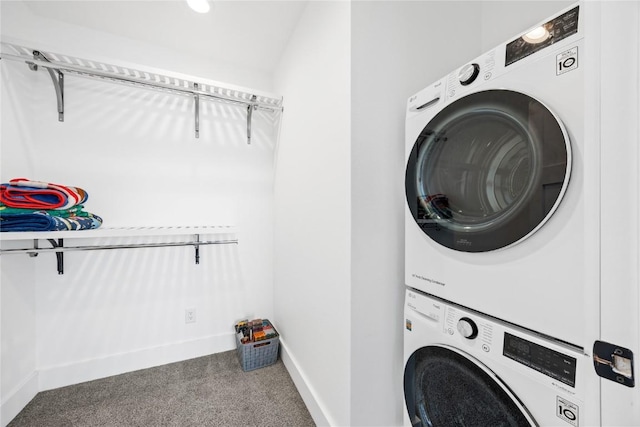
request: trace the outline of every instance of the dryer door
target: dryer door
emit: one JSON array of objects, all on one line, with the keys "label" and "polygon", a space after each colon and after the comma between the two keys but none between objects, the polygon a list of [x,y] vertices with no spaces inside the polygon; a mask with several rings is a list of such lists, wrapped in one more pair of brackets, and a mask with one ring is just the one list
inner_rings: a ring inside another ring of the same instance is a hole
[{"label": "dryer door", "polygon": [[485,252],[508,246],[524,239],[534,233],[552,214],[559,204],[568,184],[571,167],[571,154],[568,135],[559,119],[539,101],[522,93],[505,90],[489,90],[471,94],[451,103],[432,118],[417,138],[407,163],[405,185],[408,207],[419,228],[434,241],[452,249],[469,252]]},{"label": "dryer door", "polygon": [[433,427],[476,427],[492,426],[527,427],[537,425],[526,409],[502,381],[487,368],[463,353],[448,346],[427,346],[416,351],[409,359],[405,367],[404,382],[405,401],[412,426]]}]

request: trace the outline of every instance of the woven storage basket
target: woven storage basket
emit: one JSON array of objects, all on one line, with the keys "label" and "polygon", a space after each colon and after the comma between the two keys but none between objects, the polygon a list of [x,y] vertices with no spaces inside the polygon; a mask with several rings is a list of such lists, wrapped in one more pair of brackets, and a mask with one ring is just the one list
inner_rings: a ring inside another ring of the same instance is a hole
[{"label": "woven storage basket", "polygon": [[249,371],[271,365],[277,361],[279,348],[279,335],[275,329],[276,335],[275,337],[255,342],[250,342],[242,344],[236,334],[237,352],[243,371]]}]

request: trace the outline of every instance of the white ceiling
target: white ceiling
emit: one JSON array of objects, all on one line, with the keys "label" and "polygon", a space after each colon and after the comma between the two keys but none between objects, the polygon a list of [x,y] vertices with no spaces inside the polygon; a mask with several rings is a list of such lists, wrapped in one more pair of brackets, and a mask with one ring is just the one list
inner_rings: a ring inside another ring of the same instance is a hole
[{"label": "white ceiling", "polygon": [[251,67],[262,71],[273,72],[308,1],[269,1],[220,0],[210,1],[212,8],[208,14],[199,14],[191,10],[183,0],[164,0],[124,1],[110,0],[58,1],[37,1],[27,0],[26,4],[31,12],[39,16],[89,28],[195,55],[200,55],[216,61]]}]

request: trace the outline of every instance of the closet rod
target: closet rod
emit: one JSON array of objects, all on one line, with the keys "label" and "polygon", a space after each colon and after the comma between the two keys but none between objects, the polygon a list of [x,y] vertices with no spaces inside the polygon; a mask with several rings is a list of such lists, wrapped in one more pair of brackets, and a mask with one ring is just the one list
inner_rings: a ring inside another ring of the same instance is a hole
[{"label": "closet rod", "polygon": [[166,247],[187,246],[194,246],[195,250],[195,264],[200,264],[200,246],[211,245],[238,244],[238,239],[227,240],[201,241],[198,233],[193,241],[154,243],[124,244],[85,246],[77,246],[65,247],[63,243],[63,239],[47,239],[51,244],[53,248],[40,248],[38,245],[38,239],[33,240],[33,248],[0,249],[0,255],[8,254],[17,254],[21,253],[29,255],[31,257],[35,257],[40,253],[55,252],[57,264],[57,271],[59,275],[64,274],[64,262],[63,253],[70,251],[106,250],[115,249],[154,248]]},{"label": "closet rod", "polygon": [[197,95],[208,98],[244,105],[251,107],[274,112],[283,110],[283,107],[261,102],[257,99],[253,100],[240,100],[220,94],[213,94],[206,91],[183,87],[155,81],[150,81],[132,76],[128,77],[98,70],[75,65],[62,63],[52,60],[44,61],[33,58],[28,58],[10,54],[2,54],[2,58],[27,63],[29,66],[36,65],[59,72],[69,72],[83,76],[88,77],[104,79],[136,85],[166,90],[191,96]]},{"label": "closet rod", "polygon": [[52,252],[86,251],[93,250],[125,249],[146,248],[173,247],[176,246],[199,246],[223,244],[238,244],[238,239],[231,239],[229,240],[205,241],[169,242],[165,243],[151,243],[129,244],[101,245],[97,246],[74,246],[68,247],[64,246],[48,248],[41,248],[37,247],[31,248],[5,249],[0,249],[0,254],[18,254],[20,253],[33,254]]}]

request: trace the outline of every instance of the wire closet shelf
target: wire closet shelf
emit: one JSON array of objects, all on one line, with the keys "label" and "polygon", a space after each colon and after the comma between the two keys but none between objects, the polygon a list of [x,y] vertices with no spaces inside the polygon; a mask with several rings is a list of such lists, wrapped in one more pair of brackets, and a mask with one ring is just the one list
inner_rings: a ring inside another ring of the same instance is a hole
[{"label": "wire closet shelf", "polygon": [[32,71],[46,70],[50,75],[56,94],[59,121],[64,121],[64,82],[65,74],[69,74],[127,85],[141,87],[193,97],[194,103],[194,119],[195,137],[199,138],[200,104],[202,98],[224,103],[240,105],[247,109],[247,142],[251,143],[252,112],[257,109],[275,113],[283,112],[282,98],[235,87],[226,86],[203,79],[199,81],[192,79],[117,65],[51,52],[44,51],[11,43],[1,42],[2,52],[0,58],[26,63]]}]

